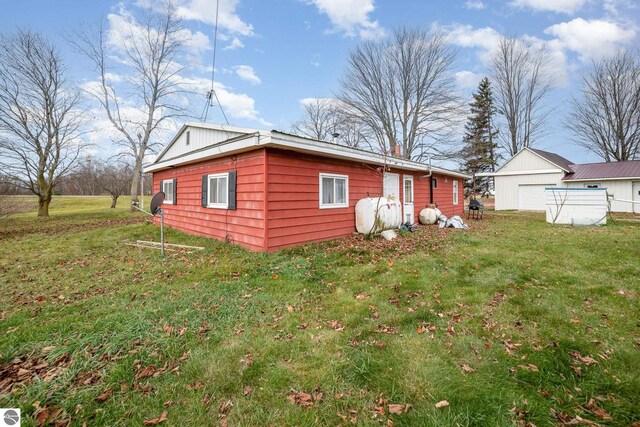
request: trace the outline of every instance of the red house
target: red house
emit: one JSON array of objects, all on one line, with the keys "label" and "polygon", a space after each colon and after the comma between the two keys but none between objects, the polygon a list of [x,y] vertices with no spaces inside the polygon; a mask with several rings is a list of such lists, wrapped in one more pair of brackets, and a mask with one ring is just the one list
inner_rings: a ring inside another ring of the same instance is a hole
[{"label": "red house", "polygon": [[153,174],[153,191],[165,191],[166,197],[163,207],[166,225],[185,232],[233,242],[253,251],[274,251],[285,247],[345,236],[355,232],[355,204],[363,197],[398,196],[403,205],[403,218],[416,223],[420,209],[433,202],[447,217],[463,213],[463,181],[467,175],[427,165],[276,131],[262,131],[228,126],[190,123],[185,125],[145,171]]}]

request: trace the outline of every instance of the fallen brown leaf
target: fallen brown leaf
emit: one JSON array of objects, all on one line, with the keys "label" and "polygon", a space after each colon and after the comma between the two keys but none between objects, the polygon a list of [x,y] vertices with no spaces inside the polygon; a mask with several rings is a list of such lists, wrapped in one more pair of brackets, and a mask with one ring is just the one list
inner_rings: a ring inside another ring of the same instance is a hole
[{"label": "fallen brown leaf", "polygon": [[587,410],[595,415],[595,416],[603,421],[608,421],[606,422],[612,421],[612,417],[601,407],[599,406],[593,398],[590,398],[588,402],[584,407]]},{"label": "fallen brown leaf", "polygon": [[399,415],[408,411],[412,406],[409,404],[404,405],[400,404],[389,404],[388,407],[389,413]]},{"label": "fallen brown leaf", "polygon": [[441,401],[436,403],[435,406],[437,408],[442,408],[447,407],[449,406],[449,402],[445,400],[443,400]]},{"label": "fallen brown leaf", "polygon": [[109,397],[113,391],[115,389],[112,387],[108,387],[110,388],[105,389],[101,394],[94,399],[97,402],[102,403],[106,401]]},{"label": "fallen brown leaf", "polygon": [[142,423],[146,426],[156,425],[161,423],[167,420],[168,411],[163,411],[161,415],[157,418],[146,420]]},{"label": "fallen brown leaf", "polygon": [[233,403],[230,399],[222,402],[219,407],[219,414],[224,414],[228,413],[231,408],[232,406],[233,408]]}]

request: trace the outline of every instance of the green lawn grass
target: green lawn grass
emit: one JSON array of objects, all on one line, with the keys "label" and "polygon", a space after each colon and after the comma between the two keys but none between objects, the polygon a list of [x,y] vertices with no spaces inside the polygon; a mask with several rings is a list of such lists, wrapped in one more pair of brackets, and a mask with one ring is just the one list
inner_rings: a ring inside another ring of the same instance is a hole
[{"label": "green lawn grass", "polygon": [[618,221],[597,229],[549,226],[541,214],[488,214],[468,231],[423,229],[393,245],[350,238],[300,247],[271,254],[254,254],[232,245],[167,230],[169,242],[206,247],[202,252],[174,253],[163,259],[157,251],[123,245],[137,239],[158,240],[158,229],[141,214],[129,214],[126,198],[116,210],[110,210],[108,198],[55,198],[48,219],[37,219],[30,213],[0,220],[0,407],[20,407],[27,426],[45,422],[78,425],[140,425],[166,415],[165,425],[493,425],[551,425],[586,420],[605,425],[627,426],[640,421],[640,223]]}]

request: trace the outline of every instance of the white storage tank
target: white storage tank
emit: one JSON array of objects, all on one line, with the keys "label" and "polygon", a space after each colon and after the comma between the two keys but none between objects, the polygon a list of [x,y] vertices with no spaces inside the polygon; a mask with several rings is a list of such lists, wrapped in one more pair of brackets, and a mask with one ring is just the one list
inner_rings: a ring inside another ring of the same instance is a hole
[{"label": "white storage tank", "polygon": [[419,216],[419,222],[424,225],[430,225],[435,224],[437,220],[441,213],[437,208],[425,208],[420,211]]},{"label": "white storage tank", "polygon": [[[397,229],[402,222],[402,207],[399,200],[385,197],[377,197],[373,198],[369,197],[364,199],[359,200],[355,207],[356,223],[356,228],[358,232],[366,235],[392,229]],[[377,225],[376,218],[378,219]]]},{"label": "white storage tank", "polygon": [[607,188],[577,188],[561,187],[559,188],[545,188],[546,206],[546,222],[554,224],[589,225],[605,225],[607,221],[608,205]]}]

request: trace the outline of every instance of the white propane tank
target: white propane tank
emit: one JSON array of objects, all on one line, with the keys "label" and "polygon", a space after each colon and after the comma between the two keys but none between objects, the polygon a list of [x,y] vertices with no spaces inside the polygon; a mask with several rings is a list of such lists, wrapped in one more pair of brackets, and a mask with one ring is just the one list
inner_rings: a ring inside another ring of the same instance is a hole
[{"label": "white propane tank", "polygon": [[[356,228],[359,233],[367,235],[371,233],[377,233],[386,230],[397,229],[402,222],[402,206],[398,200],[384,197],[369,197],[358,201],[355,207],[356,221]],[[376,225],[376,214],[378,221]],[[374,223],[376,226],[374,230]]]},{"label": "white propane tank", "polygon": [[419,222],[424,225],[436,224],[435,223],[439,214],[439,210],[437,213],[437,209],[427,208],[420,210],[419,217]]}]

